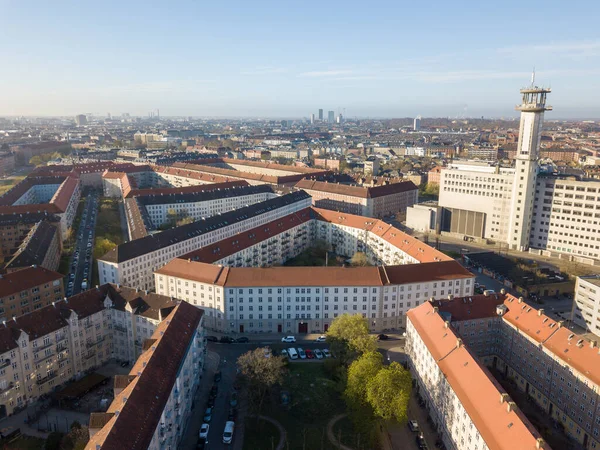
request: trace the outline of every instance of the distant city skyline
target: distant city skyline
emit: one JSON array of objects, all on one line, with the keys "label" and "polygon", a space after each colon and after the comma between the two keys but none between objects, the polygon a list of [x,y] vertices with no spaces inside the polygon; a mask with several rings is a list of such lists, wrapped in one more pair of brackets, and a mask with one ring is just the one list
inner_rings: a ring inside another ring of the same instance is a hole
[{"label": "distant city skyline", "polygon": [[459,6],[436,0],[425,9],[419,4],[382,1],[373,3],[347,1],[341,9],[336,4],[308,3],[255,2],[201,3],[181,0],[175,8],[167,4],[151,5],[137,0],[128,2],[60,3],[0,1],[0,28],[5,45],[0,48],[0,116],[73,116],[86,113],[145,116],[159,108],[162,116],[308,118],[320,110],[346,110],[345,117],[517,117],[518,89],[528,84],[533,66],[539,84],[552,87],[553,110],[546,119],[600,118],[600,39],[596,31],[600,5],[597,1],[583,1],[570,9],[562,2],[506,2],[495,4],[467,1]]}]

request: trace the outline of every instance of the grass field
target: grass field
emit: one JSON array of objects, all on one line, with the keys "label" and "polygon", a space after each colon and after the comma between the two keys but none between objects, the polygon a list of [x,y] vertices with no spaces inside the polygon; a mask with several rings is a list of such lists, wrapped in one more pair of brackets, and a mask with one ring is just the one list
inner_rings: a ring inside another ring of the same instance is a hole
[{"label": "grass field", "polygon": [[276,448],[280,438],[278,429],[272,423],[262,420],[257,421],[254,419],[249,419],[246,423],[244,429],[244,441],[243,450],[273,450]]},{"label": "grass field", "polygon": [[41,438],[26,436],[24,436],[9,444],[2,444],[2,449],[11,450],[40,450],[44,449],[45,445],[45,440]]},{"label": "grass field", "polygon": [[27,176],[23,175],[20,175],[18,176],[13,176],[6,179],[4,179],[0,180],[0,195],[3,195],[15,185],[21,181]]}]

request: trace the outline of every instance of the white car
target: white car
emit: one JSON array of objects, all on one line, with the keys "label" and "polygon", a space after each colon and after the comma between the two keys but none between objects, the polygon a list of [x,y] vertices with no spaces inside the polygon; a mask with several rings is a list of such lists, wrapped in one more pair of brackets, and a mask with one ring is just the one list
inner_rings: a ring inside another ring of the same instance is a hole
[{"label": "white car", "polygon": [[331,354],[329,350],[328,349],[325,349],[321,350],[323,354],[325,357],[326,358],[330,358],[331,356]]},{"label": "white car", "polygon": [[294,336],[286,336],[288,337],[283,337],[281,340],[281,342],[292,343],[296,342],[296,340]]},{"label": "white car", "polygon": [[323,359],[324,357],[323,353],[318,349],[314,349],[313,352],[316,358],[319,359]]},{"label": "white car", "polygon": [[208,436],[210,425],[207,423],[203,423],[200,430],[199,437],[205,439],[207,442],[208,444]]},{"label": "white car", "polygon": [[326,336],[324,335],[322,335],[316,338],[316,342],[325,342],[326,340]]}]

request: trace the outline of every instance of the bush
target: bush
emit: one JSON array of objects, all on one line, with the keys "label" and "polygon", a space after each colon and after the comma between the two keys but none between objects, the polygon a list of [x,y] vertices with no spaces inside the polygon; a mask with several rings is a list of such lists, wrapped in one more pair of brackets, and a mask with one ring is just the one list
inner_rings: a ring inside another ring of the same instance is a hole
[{"label": "bush", "polygon": [[46,440],[44,448],[46,450],[60,450],[60,446],[63,435],[62,433],[56,432],[51,432]]}]

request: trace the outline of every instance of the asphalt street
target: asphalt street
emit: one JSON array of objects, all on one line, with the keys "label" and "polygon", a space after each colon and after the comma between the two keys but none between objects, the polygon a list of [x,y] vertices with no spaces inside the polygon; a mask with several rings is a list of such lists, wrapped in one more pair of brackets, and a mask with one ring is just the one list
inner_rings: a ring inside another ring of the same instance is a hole
[{"label": "asphalt street", "polygon": [[80,224],[75,236],[76,240],[76,244],[72,255],[69,262],[70,271],[66,291],[67,296],[74,295],[82,291],[82,282],[86,279],[89,288],[93,267],[92,260],[98,204],[98,194],[94,191],[90,191],[86,197],[81,219]]}]

